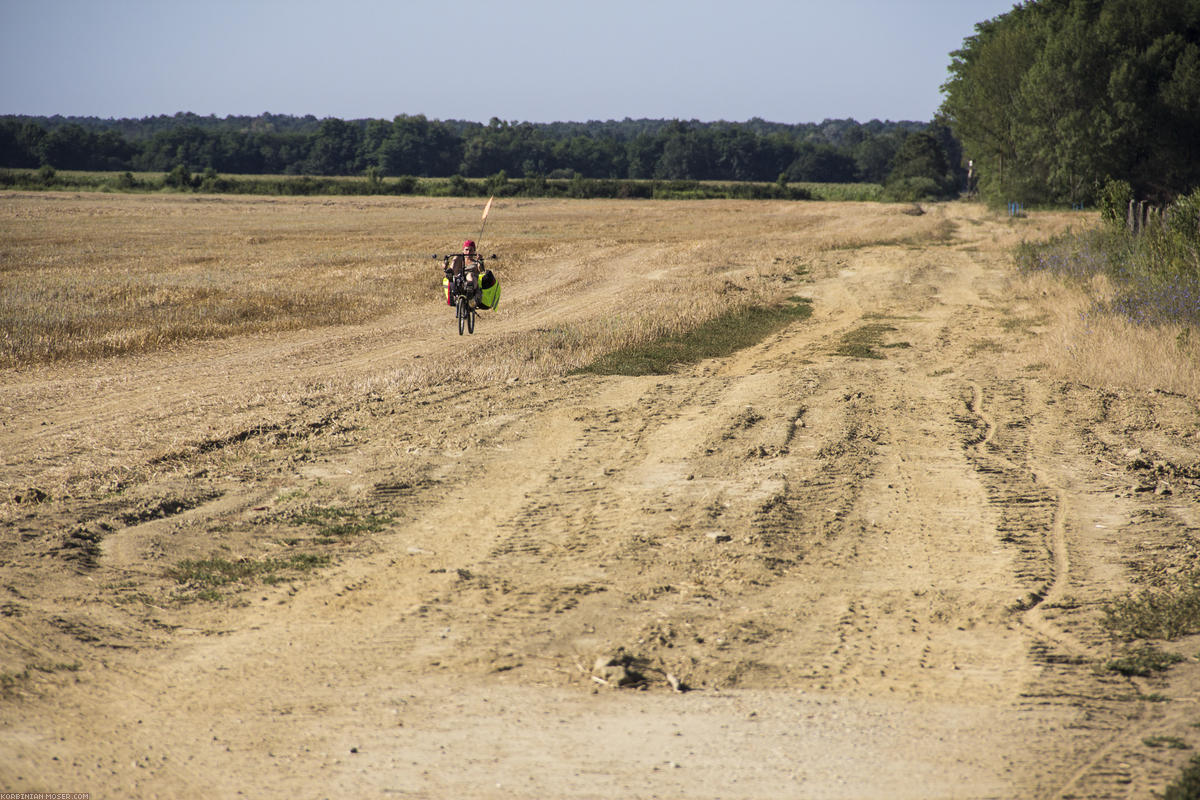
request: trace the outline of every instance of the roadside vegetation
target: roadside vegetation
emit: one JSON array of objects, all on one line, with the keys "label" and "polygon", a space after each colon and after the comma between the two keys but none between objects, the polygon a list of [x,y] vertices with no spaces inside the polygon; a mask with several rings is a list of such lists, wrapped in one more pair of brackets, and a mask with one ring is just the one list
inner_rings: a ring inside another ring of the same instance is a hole
[{"label": "roadside vegetation", "polygon": [[1111,183],[1106,190],[1102,214],[1105,224],[1022,245],[1016,254],[1020,271],[1035,281],[1048,279],[1041,291],[1062,296],[1054,304],[1057,314],[1056,337],[1048,354],[1061,367],[1086,383],[1144,386],[1200,397],[1200,189],[1184,196],[1152,218],[1144,231],[1134,234],[1127,229],[1125,211],[1131,193],[1127,184]]},{"label": "roadside vegetation", "polygon": [[0,189],[27,191],[81,191],[113,193],[159,193],[166,192],[226,195],[315,196],[517,197],[537,198],[696,199],[871,201],[907,200],[927,196],[921,188],[940,184],[907,180],[887,185],[864,182],[833,183],[778,180],[771,182],[585,178],[581,175],[552,179],[541,177],[511,179],[502,172],[479,180],[455,176],[447,178],[384,177],[375,170],[364,176],[222,175],[210,169],[194,174],[179,166],[166,174],[65,170],[43,167],[35,171],[0,168]]}]

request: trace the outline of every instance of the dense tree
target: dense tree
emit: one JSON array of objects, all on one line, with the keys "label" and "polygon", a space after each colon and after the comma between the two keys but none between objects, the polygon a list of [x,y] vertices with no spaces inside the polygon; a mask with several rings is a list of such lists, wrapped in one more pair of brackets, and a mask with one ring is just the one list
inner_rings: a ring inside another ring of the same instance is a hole
[{"label": "dense tree", "polygon": [[70,169],[81,170],[90,168],[97,149],[95,136],[77,124],[71,124],[53,130],[46,136],[41,145],[41,162],[62,169]]},{"label": "dense tree", "polygon": [[855,146],[852,152],[858,179],[867,182],[883,183],[890,171],[892,162],[902,140],[899,136],[885,134],[881,135],[868,132],[864,129],[865,138]]},{"label": "dense tree", "polygon": [[855,178],[856,166],[852,157],[838,150],[831,145],[823,143],[815,144],[808,140],[799,146],[795,158],[785,171],[788,181],[836,182],[852,182]]},{"label": "dense tree", "polygon": [[363,171],[366,165],[360,157],[360,144],[363,138],[363,130],[359,127],[336,118],[328,118],[322,121],[313,139],[305,164],[305,173],[325,175],[356,174]]},{"label": "dense tree", "polygon": [[381,145],[376,161],[386,175],[444,176],[457,173],[463,158],[461,140],[446,124],[429,120],[423,115],[412,116],[400,115],[393,120],[390,133]]},{"label": "dense tree", "polygon": [[1106,179],[1127,180],[1139,196],[1165,199],[1200,184],[1200,0],[1041,0],[1017,6],[1010,12],[977,25],[976,31],[953,56],[942,111],[968,156],[981,168],[980,190],[993,200],[1080,202],[1093,199]]},{"label": "dense tree", "polygon": [[378,178],[404,176],[485,178],[504,172],[514,189],[517,180],[579,175],[587,179],[723,180],[773,182],[785,171],[792,180],[882,182],[904,135],[930,127],[925,123],[831,120],[819,124],[788,125],[755,119],[742,123],[671,120],[628,120],[538,124],[491,119],[487,124],[402,115],[390,120],[345,120],[263,114],[257,117],[218,117],[181,114],[133,120],[50,117],[0,117],[0,166],[32,168],[47,162],[55,167],[170,172],[179,165],[191,175],[210,170],[227,174],[288,174],[345,175],[370,173]]},{"label": "dense tree", "polygon": [[942,145],[937,136],[929,132],[920,132],[907,136],[893,159],[893,167],[887,178],[885,185],[892,196],[898,199],[915,200],[930,198],[941,198],[953,196],[957,190],[957,181]]},{"label": "dense tree", "polygon": [[662,154],[662,143],[658,138],[642,132],[632,139],[626,146],[626,158],[628,166],[627,178],[636,180],[652,178],[655,166]]}]

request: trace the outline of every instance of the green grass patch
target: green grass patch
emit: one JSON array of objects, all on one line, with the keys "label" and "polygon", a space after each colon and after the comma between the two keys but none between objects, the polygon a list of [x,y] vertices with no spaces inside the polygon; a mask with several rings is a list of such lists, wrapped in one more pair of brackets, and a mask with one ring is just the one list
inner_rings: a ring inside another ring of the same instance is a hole
[{"label": "green grass patch", "polygon": [[725,356],[757,343],[770,334],[796,321],[806,319],[812,315],[812,300],[794,296],[788,305],[777,307],[751,307],[726,314],[702,324],[692,330],[640,345],[611,352],[586,367],[578,369],[576,373],[635,376],[668,374],[679,367],[708,358]]},{"label": "green grass patch", "polygon": [[893,345],[886,345],[883,340],[884,334],[896,331],[896,327],[882,323],[873,323],[858,328],[845,334],[838,346],[834,351],[834,355],[866,359],[885,359],[884,355],[878,352],[877,348],[909,346],[906,342]]},{"label": "green grass patch", "polygon": [[312,525],[317,527],[317,536],[328,539],[345,537],[363,533],[381,531],[394,520],[388,515],[369,515],[362,517],[356,513],[347,509],[315,506],[306,509],[292,516],[290,521],[295,525]]},{"label": "green grass patch", "polygon": [[1200,569],[1186,574],[1175,576],[1161,585],[1115,599],[1103,607],[1105,627],[1117,634],[1130,639],[1158,639],[1169,640],[1200,632]]},{"label": "green grass patch", "polygon": [[1173,653],[1168,653],[1152,646],[1147,645],[1130,651],[1118,658],[1111,660],[1105,665],[1106,669],[1127,676],[1149,677],[1155,673],[1167,671],[1173,664],[1183,661],[1183,657]]},{"label": "green grass patch", "polygon": [[235,561],[219,558],[181,561],[167,574],[177,581],[199,591],[202,596],[197,599],[216,599],[220,595],[212,593],[216,588],[234,584],[262,583],[273,584],[281,579],[279,572],[303,573],[328,565],[331,557],[321,554],[296,554],[283,558],[274,558],[257,560],[241,559]]}]

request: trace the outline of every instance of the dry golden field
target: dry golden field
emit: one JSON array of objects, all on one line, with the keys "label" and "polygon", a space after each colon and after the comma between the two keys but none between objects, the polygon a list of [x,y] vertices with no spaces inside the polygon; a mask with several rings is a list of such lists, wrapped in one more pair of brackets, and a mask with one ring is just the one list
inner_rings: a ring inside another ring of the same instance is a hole
[{"label": "dry golden field", "polygon": [[[707,797],[1128,798],[1163,790],[1200,742],[1200,636],[1131,634],[1113,625],[1115,602],[1151,588],[1165,594],[1200,566],[1200,409],[1195,364],[1167,357],[1172,339],[1079,325],[1079,301],[1060,286],[1013,276],[1012,247],[1081,223],[1081,215],[1042,212],[1011,220],[970,204],[932,204],[920,215],[886,204],[508,200],[495,203],[481,242],[503,283],[502,305],[461,338],[440,295],[439,254],[479,235],[481,205],[473,200],[0,194],[0,788],[113,796]],[[656,341],[742,308],[784,305],[799,296],[813,312],[737,352],[647,376],[578,372],[606,353]]]}]

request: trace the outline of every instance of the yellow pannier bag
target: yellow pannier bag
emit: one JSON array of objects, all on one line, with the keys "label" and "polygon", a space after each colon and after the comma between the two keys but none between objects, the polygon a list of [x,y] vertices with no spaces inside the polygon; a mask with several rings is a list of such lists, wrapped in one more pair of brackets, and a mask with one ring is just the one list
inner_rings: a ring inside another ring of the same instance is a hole
[{"label": "yellow pannier bag", "polygon": [[481,303],[482,307],[489,309],[496,309],[500,300],[500,283],[491,270],[486,270],[480,278],[480,286],[482,298]]}]

